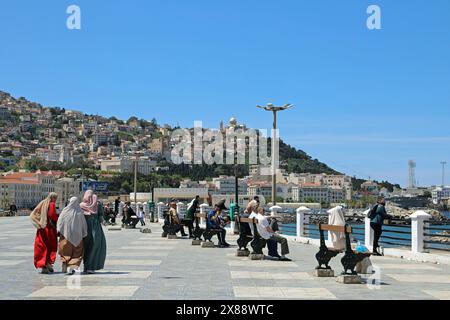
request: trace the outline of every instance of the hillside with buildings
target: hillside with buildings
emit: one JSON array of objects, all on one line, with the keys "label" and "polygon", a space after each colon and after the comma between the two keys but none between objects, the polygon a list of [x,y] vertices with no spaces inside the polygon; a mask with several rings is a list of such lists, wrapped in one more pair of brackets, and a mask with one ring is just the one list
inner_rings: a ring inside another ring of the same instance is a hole
[{"label": "hillside with buildings", "polygon": [[[83,112],[54,107],[46,107],[23,98],[15,98],[0,90],[0,207],[5,208],[11,204],[30,209],[50,191],[59,191],[61,206],[72,195],[81,194],[81,181],[96,181],[109,183],[109,194],[129,194],[134,188],[134,168],[137,161],[137,192],[149,192],[154,188],[188,188],[201,189],[211,195],[232,196],[235,191],[234,177],[235,165],[214,165],[175,164],[171,163],[171,153],[174,143],[171,138],[174,127],[167,125],[159,125],[155,119],[147,120],[132,117],[125,121],[115,118],[84,114]],[[305,153],[280,141],[280,168],[277,173],[277,192],[281,202],[316,202],[324,204],[358,201],[365,198],[362,204],[372,201],[375,196],[395,191],[396,187],[386,182],[361,181],[336,171]],[[263,167],[256,165],[242,164],[237,167],[240,194],[249,197],[257,194],[269,198],[271,194],[271,176],[263,172]],[[224,133],[247,127],[233,118],[225,125],[222,121],[219,130]]]}]

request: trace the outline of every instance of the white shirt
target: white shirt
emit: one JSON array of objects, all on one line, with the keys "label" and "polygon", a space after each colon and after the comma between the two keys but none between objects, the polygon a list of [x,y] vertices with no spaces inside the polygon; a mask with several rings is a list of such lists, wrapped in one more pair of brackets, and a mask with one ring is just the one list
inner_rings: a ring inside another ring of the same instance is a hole
[{"label": "white shirt", "polygon": [[270,226],[269,222],[266,217],[260,214],[257,214],[256,219],[258,220],[257,229],[259,234],[263,239],[267,240],[271,238],[273,234],[268,231],[267,230],[267,226],[268,228]]},{"label": "white shirt", "polygon": [[[249,217],[247,218],[252,219],[257,217],[257,213],[253,212],[249,215]],[[249,223],[250,228],[252,233],[253,236],[254,234],[254,228],[253,223]]]},{"label": "white shirt", "polygon": [[137,217],[140,218],[144,218],[145,216],[145,215],[144,211],[138,211]]}]

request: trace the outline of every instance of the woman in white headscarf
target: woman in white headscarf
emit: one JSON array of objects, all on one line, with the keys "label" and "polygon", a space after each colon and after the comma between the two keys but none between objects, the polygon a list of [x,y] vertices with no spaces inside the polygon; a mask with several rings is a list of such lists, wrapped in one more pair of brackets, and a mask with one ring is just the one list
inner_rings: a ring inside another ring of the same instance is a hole
[{"label": "woman in white headscarf", "polygon": [[[338,206],[334,208],[329,210],[328,211],[329,216],[328,221],[329,226],[330,225],[339,226],[345,226],[346,222],[345,223],[344,211],[342,206]],[[345,249],[345,233],[332,231],[329,231],[329,238],[332,243],[333,248],[339,250]]]},{"label": "woman in white headscarf", "polygon": [[78,198],[72,197],[68,205],[64,209],[60,215],[58,220],[57,229],[60,235],[58,250],[62,263],[62,271],[67,272],[69,267],[69,274],[73,274],[79,267],[81,264],[83,256],[83,240],[87,235],[87,224],[79,202]]}]

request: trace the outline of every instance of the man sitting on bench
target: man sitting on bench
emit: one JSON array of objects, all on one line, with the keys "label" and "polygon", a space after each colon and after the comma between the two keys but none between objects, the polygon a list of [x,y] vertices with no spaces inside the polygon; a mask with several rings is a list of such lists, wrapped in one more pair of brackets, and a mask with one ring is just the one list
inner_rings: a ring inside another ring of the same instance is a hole
[{"label": "man sitting on bench", "polygon": [[186,237],[187,235],[184,230],[184,228],[182,224],[181,225],[181,220],[177,212],[177,204],[175,199],[172,199],[169,205],[170,206],[169,213],[169,218],[172,225],[174,229],[174,234],[180,232],[182,237]]},{"label": "man sitting on bench", "polygon": [[264,239],[269,241],[274,241],[281,244],[281,257],[278,259],[281,261],[292,261],[284,255],[289,254],[288,242],[286,238],[279,235],[274,232],[270,226],[268,219],[264,216],[264,210],[263,206],[258,208],[258,213],[256,217],[258,221],[257,228],[259,235]]},{"label": "man sitting on bench", "polygon": [[223,210],[228,210],[225,205],[225,201],[223,200],[215,205],[214,209],[209,212],[207,219],[207,228],[211,230],[216,231],[219,241],[219,247],[223,248],[224,247],[229,247],[230,245],[225,241],[226,231],[224,225],[228,223],[221,215]]}]

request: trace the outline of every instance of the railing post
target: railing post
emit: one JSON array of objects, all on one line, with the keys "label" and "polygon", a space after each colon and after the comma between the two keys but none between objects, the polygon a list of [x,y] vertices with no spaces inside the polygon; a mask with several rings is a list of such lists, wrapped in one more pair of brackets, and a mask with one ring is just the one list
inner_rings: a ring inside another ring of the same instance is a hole
[{"label": "railing post", "polygon": [[309,216],[306,215],[306,213],[310,212],[310,209],[304,206],[300,206],[296,211],[297,216],[296,223],[297,237],[301,237],[305,236],[306,232],[305,231],[305,222],[309,223]]},{"label": "railing post", "polygon": [[[207,210],[208,204],[204,203],[200,205],[200,214],[207,214]],[[205,222],[203,216],[200,220],[200,224],[204,224]]]},{"label": "railing post", "polygon": [[282,207],[276,205],[269,208],[269,209],[271,213],[271,217],[277,216],[276,215],[277,213],[282,210]]},{"label": "railing post", "polygon": [[364,242],[366,247],[371,251],[373,251],[373,247],[374,233],[373,229],[372,229],[370,224],[371,220],[368,216],[371,210],[369,209],[364,212],[365,218],[365,240]]},{"label": "railing post", "polygon": [[184,218],[185,212],[186,210],[185,209],[186,207],[184,203],[180,201],[181,202],[177,202],[177,212],[179,216],[179,217]]},{"label": "railing post", "polygon": [[163,202],[159,202],[157,205],[158,222],[164,221],[163,220],[163,208],[165,204]]},{"label": "railing post", "polygon": [[411,220],[411,250],[413,254],[424,252],[424,241],[426,238],[424,235],[424,227],[425,221],[430,219],[431,215],[423,211],[416,211],[410,216]]}]

